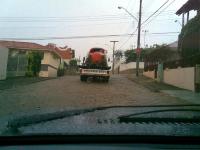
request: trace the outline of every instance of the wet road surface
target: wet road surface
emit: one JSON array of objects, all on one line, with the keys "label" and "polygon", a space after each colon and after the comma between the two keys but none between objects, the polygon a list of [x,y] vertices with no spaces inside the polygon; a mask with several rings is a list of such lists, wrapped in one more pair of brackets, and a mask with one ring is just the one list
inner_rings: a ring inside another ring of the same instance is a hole
[{"label": "wet road surface", "polygon": [[10,115],[18,113],[30,113],[55,110],[65,110],[91,108],[95,107],[114,106],[149,105],[160,105],[183,104],[190,104],[187,101],[175,98],[163,93],[153,92],[149,90],[141,85],[133,82],[126,78],[125,76],[116,75],[111,77],[109,83],[87,82],[82,82],[79,80],[79,76],[67,76],[56,79],[49,80],[15,88],[10,89],[2,91],[0,91],[0,116]]}]

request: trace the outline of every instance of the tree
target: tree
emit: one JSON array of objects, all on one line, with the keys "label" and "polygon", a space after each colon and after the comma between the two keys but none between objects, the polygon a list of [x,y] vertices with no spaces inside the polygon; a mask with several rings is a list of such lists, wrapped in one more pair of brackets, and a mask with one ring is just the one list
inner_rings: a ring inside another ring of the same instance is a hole
[{"label": "tree", "polygon": [[172,50],[171,49],[170,47],[165,44],[162,45],[155,45],[155,46],[145,50],[147,52],[144,55],[145,62],[149,62],[154,63],[161,62],[159,63],[169,61],[170,59],[174,59],[174,58],[177,54],[178,53]]},{"label": "tree", "polygon": [[28,55],[28,63],[26,75],[29,76],[38,76],[39,73],[41,68],[41,61],[43,57],[44,54],[42,52],[38,52],[32,51],[34,52],[29,52]]},{"label": "tree", "polygon": [[124,54],[125,54],[125,59],[126,63],[132,62],[136,61],[137,56],[135,50],[126,50]]},{"label": "tree", "polygon": [[187,58],[192,56],[199,55],[200,53],[200,48],[199,44],[200,38],[199,33],[200,35],[200,15],[197,15],[197,16],[190,20],[189,20],[187,24],[182,28],[181,33],[179,36],[179,40],[178,45],[179,49],[181,52],[183,58]]},{"label": "tree", "polygon": [[72,59],[71,61],[70,59],[69,66],[72,67],[77,67],[78,63],[76,59]]},{"label": "tree", "polygon": [[[134,50],[126,50],[125,53],[125,57],[126,63],[132,62],[136,62],[137,58],[137,56],[136,49],[132,49]],[[145,56],[148,51],[149,50],[154,48],[144,48],[146,49],[141,49],[140,56],[140,61],[143,61]]]}]

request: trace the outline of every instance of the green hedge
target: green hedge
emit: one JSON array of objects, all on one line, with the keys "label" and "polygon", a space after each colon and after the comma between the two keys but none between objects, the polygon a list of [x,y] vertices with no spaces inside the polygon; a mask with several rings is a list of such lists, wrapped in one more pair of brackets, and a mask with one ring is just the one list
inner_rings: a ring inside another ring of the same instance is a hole
[{"label": "green hedge", "polygon": [[197,16],[192,19],[183,27],[180,35],[179,36],[179,49],[180,49],[182,53],[182,57],[185,58],[199,54],[200,50],[199,42],[200,40],[200,16]]}]

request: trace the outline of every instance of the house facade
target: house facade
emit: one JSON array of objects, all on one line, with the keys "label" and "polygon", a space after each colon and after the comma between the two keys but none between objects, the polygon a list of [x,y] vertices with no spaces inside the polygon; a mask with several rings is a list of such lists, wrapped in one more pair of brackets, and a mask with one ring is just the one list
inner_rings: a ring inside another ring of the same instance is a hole
[{"label": "house facade", "polygon": [[[47,50],[45,47],[39,44],[26,42],[10,41],[0,41],[0,46],[8,50],[7,56],[6,67],[6,78],[13,77],[21,76],[25,76],[27,70],[28,64],[28,56],[31,52],[36,51],[42,53]],[[4,54],[3,53],[2,49],[0,52],[0,55]],[[1,66],[3,65],[1,64],[0,64]]]},{"label": "house facade", "polygon": [[61,59],[58,55],[53,52],[53,53],[50,51],[46,51],[48,52],[44,52],[44,56],[41,62],[41,71],[39,72],[39,76],[42,77],[57,77],[57,72],[61,63]]},{"label": "house facade", "polygon": [[68,49],[68,51],[64,53],[63,52],[59,53],[60,50],[55,50],[58,49],[55,44],[54,46],[50,45],[49,44],[45,46],[39,44],[27,42],[11,41],[0,41],[0,80],[3,80],[10,77],[25,76],[27,72],[27,68],[29,64],[29,54],[32,52],[38,52],[43,56],[41,59],[41,68],[39,72],[39,76],[42,77],[57,77],[57,72],[59,67],[62,63],[62,61],[69,61],[72,57],[72,56]]}]

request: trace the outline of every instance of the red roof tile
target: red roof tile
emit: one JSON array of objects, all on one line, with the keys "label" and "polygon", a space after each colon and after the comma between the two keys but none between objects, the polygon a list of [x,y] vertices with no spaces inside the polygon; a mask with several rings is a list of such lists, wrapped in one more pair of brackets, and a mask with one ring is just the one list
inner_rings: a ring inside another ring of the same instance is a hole
[{"label": "red roof tile", "polygon": [[72,59],[72,52],[70,48],[68,48],[64,50],[61,49],[57,47],[54,49],[62,59]]},{"label": "red roof tile", "polygon": [[25,49],[28,50],[47,50],[49,49],[45,46],[39,44],[27,42],[12,41],[0,41],[0,46],[3,46],[9,48]]},{"label": "red roof tile", "polygon": [[55,53],[60,57],[63,59],[72,59],[72,53],[71,48],[59,48],[55,46],[57,45],[53,44],[49,44],[45,46],[35,43],[26,42],[14,41],[6,41],[0,40],[0,46],[3,46],[9,48],[13,48],[27,50],[38,50],[47,51],[51,51]]}]

